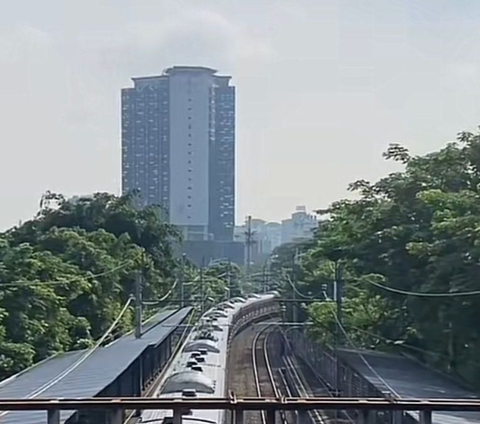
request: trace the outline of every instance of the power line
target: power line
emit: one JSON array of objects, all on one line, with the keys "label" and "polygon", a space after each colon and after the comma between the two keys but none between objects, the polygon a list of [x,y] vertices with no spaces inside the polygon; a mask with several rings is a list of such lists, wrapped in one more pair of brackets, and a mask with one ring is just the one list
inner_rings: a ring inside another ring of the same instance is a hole
[{"label": "power line", "polygon": [[[148,396],[155,392],[164,382],[165,375],[168,370],[179,353],[186,345],[189,340],[186,336],[188,331],[193,328],[192,322],[194,318],[195,314],[193,312],[189,317],[187,323],[183,325],[184,329],[181,336],[180,336],[178,344],[165,365],[159,376],[160,382],[158,386],[154,385],[148,390],[146,395]],[[123,423],[123,424],[127,424],[135,414],[137,412],[134,410],[127,416]],[[168,327],[168,325],[165,326],[161,324],[164,327]],[[180,325],[175,327],[181,327]]]},{"label": "power line", "polygon": [[332,312],[338,325],[345,337],[348,342],[353,348],[355,353],[359,356],[368,368],[382,383],[386,387],[394,394],[398,397],[401,397],[380,375],[368,361],[361,352],[359,352],[357,347],[351,339],[343,326],[340,322],[337,315],[333,309]]},{"label": "power line", "polygon": [[[358,331],[362,333],[370,336],[379,340],[384,340],[382,341],[390,342],[395,344],[398,340],[391,339],[362,329],[356,326],[348,325],[348,328]],[[399,342],[397,345],[411,349],[420,352],[433,355],[440,357],[448,358],[448,356],[434,351],[424,349],[405,343],[402,340],[400,344]],[[480,365],[474,364],[479,367]]]},{"label": "power line", "polygon": [[44,281],[46,282],[38,281],[26,281],[28,280],[21,281],[4,283],[0,283],[0,288],[7,287],[35,286],[42,285],[58,285],[69,284],[82,281],[89,280],[108,275],[119,270],[124,268],[131,263],[134,259],[130,259],[113,268],[103,272],[96,274],[90,275],[83,277],[76,277],[70,280],[60,281]]},{"label": "power line", "polygon": [[368,283],[373,285],[384,290],[399,294],[410,296],[423,297],[450,297],[471,296],[480,295],[480,290],[460,292],[452,293],[453,292],[438,293],[420,292],[416,292],[398,289],[387,286],[384,285],[371,280],[366,280]]},{"label": "power line", "polygon": [[[368,361],[361,352],[359,352],[357,347],[351,339],[340,321],[338,316],[334,309],[332,309],[332,313],[336,322],[336,323],[347,341],[352,347],[354,351],[361,359],[365,364],[370,371],[382,382],[384,386],[397,396],[401,397],[378,373]],[[325,292],[324,294],[325,299],[328,300]],[[337,358],[338,362],[338,352],[336,352]],[[337,389],[338,391],[338,386]]]},{"label": "power line", "polygon": [[[24,398],[29,399],[37,397],[56,384],[70,374],[76,369],[92,355],[103,343],[106,339],[112,332],[119,322],[127,310],[134,298],[130,298],[125,304],[121,311],[117,317],[107,330],[92,348],[91,348],[81,357],[70,366],[58,375],[42,386],[29,394]],[[0,417],[2,417],[10,411],[4,411],[6,412],[0,413]]]},{"label": "power line", "polygon": [[[421,348],[411,345],[402,341],[396,344],[398,346],[403,347],[419,352],[446,359],[450,359],[448,355],[434,351]],[[348,327],[377,339],[389,342],[395,344],[398,340],[391,339],[362,329],[356,326],[348,325]],[[476,368],[480,369],[480,364],[474,361],[465,361]]]},{"label": "power line", "polygon": [[[387,286],[377,282],[370,280],[364,280],[368,283],[384,290],[399,294],[410,296],[423,297],[442,297],[446,298],[450,297],[471,296],[476,296],[480,295],[480,290],[467,291],[463,292],[438,292],[440,293],[422,292],[408,291]],[[291,281],[289,281],[290,284],[299,296],[306,298],[314,298],[303,294],[300,292],[293,286]]]},{"label": "power line", "polygon": [[291,286],[294,291],[301,297],[305,299],[316,299],[318,295],[325,293],[323,289],[320,291],[316,293],[311,295],[307,295],[299,291],[295,285],[293,283],[289,275],[287,274],[285,274],[286,278],[288,282]]},{"label": "power line", "polygon": [[154,301],[150,301],[142,302],[144,305],[149,306],[155,306],[164,301],[172,294],[176,287],[179,281],[180,280],[176,279],[170,290],[163,296],[159,299]]}]

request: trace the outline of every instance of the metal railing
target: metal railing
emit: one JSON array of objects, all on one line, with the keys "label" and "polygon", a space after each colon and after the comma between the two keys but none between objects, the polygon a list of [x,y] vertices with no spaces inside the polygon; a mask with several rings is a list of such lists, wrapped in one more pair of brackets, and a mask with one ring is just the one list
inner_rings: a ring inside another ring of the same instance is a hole
[{"label": "metal railing", "polygon": [[266,411],[267,424],[274,424],[276,411],[306,411],[315,409],[320,410],[362,410],[362,421],[367,423],[369,411],[415,411],[420,413],[420,424],[432,424],[432,411],[473,411],[480,412],[480,400],[464,399],[400,399],[393,400],[385,399],[313,397],[305,398],[294,398],[290,397],[276,398],[237,398],[233,395],[226,398],[99,398],[77,399],[0,399],[0,411],[48,411],[48,424],[60,424],[60,410],[74,410],[83,411],[91,409],[109,411],[111,424],[122,423],[123,412],[127,410],[171,410],[173,414],[173,424],[180,424],[183,416],[191,410],[229,410],[235,414],[236,424],[243,424],[243,411]]}]

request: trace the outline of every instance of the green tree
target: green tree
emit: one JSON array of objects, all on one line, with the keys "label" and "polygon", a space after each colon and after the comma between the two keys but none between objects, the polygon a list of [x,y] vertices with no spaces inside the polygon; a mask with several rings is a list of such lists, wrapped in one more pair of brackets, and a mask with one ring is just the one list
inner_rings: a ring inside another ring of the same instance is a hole
[{"label": "green tree", "polygon": [[[0,235],[0,378],[10,375],[52,354],[66,350],[88,347],[103,334],[115,319],[133,292],[133,282],[137,271],[142,269],[145,277],[144,295],[148,298],[159,297],[168,292],[173,284],[177,261],[174,257],[172,243],[179,239],[176,230],[162,219],[161,209],[154,207],[139,208],[134,195],[118,197],[103,193],[71,201],[56,193],[48,193],[42,198],[41,209],[35,218]],[[132,327],[133,313],[128,311],[117,330],[119,334]]]},{"label": "green tree", "polygon": [[[403,171],[393,173],[373,183],[360,179],[349,187],[359,196],[354,200],[342,200],[334,203],[324,211],[326,218],[316,233],[312,245],[307,249],[300,265],[299,277],[312,293],[333,276],[328,276],[328,265],[333,256],[341,253],[346,289],[344,321],[346,330],[356,345],[386,347],[380,340],[394,340],[399,342],[397,347],[407,344],[421,352],[436,351],[437,355],[419,355],[425,360],[456,373],[474,382],[479,382],[480,368],[474,364],[480,352],[480,331],[479,320],[480,296],[456,296],[458,292],[478,291],[480,287],[477,280],[480,261],[480,134],[460,133],[457,141],[436,152],[421,156],[412,156],[404,146],[392,145],[384,155],[387,160],[394,160],[405,166]],[[320,336],[328,341],[328,330],[332,324],[331,306],[317,304],[309,309]],[[445,293],[442,297],[421,296],[415,293]],[[281,267],[288,268],[287,261],[281,260]],[[379,337],[376,342],[367,332]]]}]

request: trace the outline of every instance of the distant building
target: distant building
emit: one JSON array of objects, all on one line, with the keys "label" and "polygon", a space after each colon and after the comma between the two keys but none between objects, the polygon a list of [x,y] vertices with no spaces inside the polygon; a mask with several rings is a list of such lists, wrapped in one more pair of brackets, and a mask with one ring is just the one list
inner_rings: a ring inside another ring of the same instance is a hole
[{"label": "distant building", "polygon": [[270,222],[265,225],[265,232],[267,240],[268,240],[270,253],[276,248],[282,244],[282,224],[275,222]]},{"label": "distant building", "polygon": [[[281,233],[281,224],[273,222],[266,223],[266,221],[259,219],[252,219],[251,222],[252,239],[251,252],[252,262],[260,261],[270,255],[274,248],[280,245]],[[235,227],[234,239],[239,242],[246,243],[247,224]]]},{"label": "distant building", "polygon": [[305,206],[298,206],[290,218],[282,221],[281,244],[292,243],[290,242],[305,240],[311,238],[313,235],[313,230],[318,227],[318,222],[316,216],[307,213]]},{"label": "distant building", "polygon": [[166,70],[159,76],[133,78],[134,87],[122,89],[122,188],[123,194],[138,189],[144,205],[158,204],[163,207],[170,222],[178,227],[187,241],[212,241],[233,242],[235,207],[235,87],[230,85],[230,76],[218,76],[215,70],[203,67],[176,66]]},{"label": "distant building", "polygon": [[[257,262],[265,260],[273,251],[276,248],[283,244],[298,241],[307,240],[313,236],[313,230],[319,225],[316,216],[307,213],[305,206],[299,206],[289,219],[282,220],[281,224],[277,222],[269,222],[259,219],[251,219],[252,242],[251,249],[251,257],[253,262]],[[234,237],[235,241],[244,243],[246,250],[246,242],[247,224],[235,227]]]}]

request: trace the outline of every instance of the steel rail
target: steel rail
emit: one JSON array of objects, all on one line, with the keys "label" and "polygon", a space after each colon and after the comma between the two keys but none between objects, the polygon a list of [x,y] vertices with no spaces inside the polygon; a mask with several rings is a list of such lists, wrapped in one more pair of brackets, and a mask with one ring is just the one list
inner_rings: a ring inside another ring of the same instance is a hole
[{"label": "steel rail", "polygon": [[[323,387],[327,392],[329,397],[333,397],[333,394],[331,393],[331,389],[326,382],[313,367],[309,361],[302,355],[298,355],[297,353],[294,353],[289,341],[285,338],[284,339],[285,343],[288,343],[290,351],[291,351],[294,357],[302,361],[308,368],[312,373],[314,377]],[[355,424],[355,422],[348,413],[344,411],[346,418],[351,422],[349,423]]]},{"label": "steel rail", "polygon": [[[285,388],[286,394],[289,398],[293,397],[292,393],[287,381],[283,372],[280,372],[279,374],[283,384]],[[292,414],[294,418],[294,422],[298,422],[298,412],[296,411],[292,411]]]},{"label": "steel rail", "polygon": [[102,398],[86,398],[28,399],[0,399],[0,410],[56,410],[115,409],[139,408],[144,409],[170,409],[185,408],[205,410],[223,409],[228,410],[248,410],[257,411],[266,409],[287,410],[330,409],[369,410],[440,411],[480,411],[480,400],[474,399],[393,399],[371,398],[338,398],[312,397],[261,398],[255,397],[237,398],[233,397],[203,398],[192,399],[182,398]]},{"label": "steel rail", "polygon": [[[297,389],[300,393],[299,394],[303,397],[308,397],[308,392],[306,387],[294,365],[290,357],[286,357],[285,362],[288,368],[293,375],[295,380],[297,381]],[[326,420],[323,417],[318,410],[311,410],[313,411],[308,411],[308,413],[312,419],[314,423],[326,424]]]},{"label": "steel rail", "polygon": [[[264,340],[263,347],[265,362],[270,381],[276,398],[279,399],[281,398],[281,394],[276,382],[271,364],[270,358],[268,352],[268,341],[271,336],[271,331],[266,336]],[[280,411],[280,417],[283,424],[288,424],[285,413],[284,411]]]},{"label": "steel rail", "polygon": [[[265,328],[258,332],[254,337],[252,343],[252,363],[255,383],[257,395],[260,397],[262,396],[262,392],[260,379],[259,372],[259,367],[257,361],[257,347],[258,341],[260,337],[263,333],[269,329],[269,327],[265,327]],[[267,421],[265,412],[261,412],[261,418],[262,424],[267,424]],[[275,387],[274,392],[275,394]]]}]

